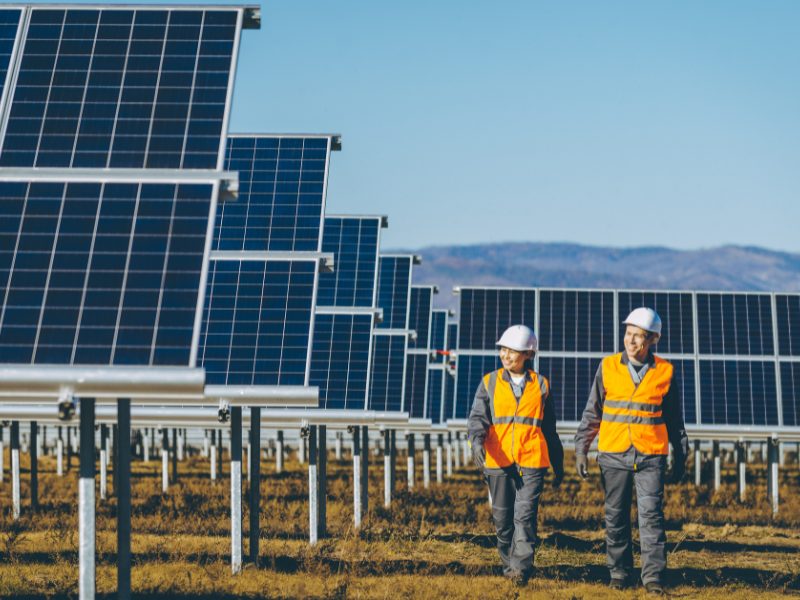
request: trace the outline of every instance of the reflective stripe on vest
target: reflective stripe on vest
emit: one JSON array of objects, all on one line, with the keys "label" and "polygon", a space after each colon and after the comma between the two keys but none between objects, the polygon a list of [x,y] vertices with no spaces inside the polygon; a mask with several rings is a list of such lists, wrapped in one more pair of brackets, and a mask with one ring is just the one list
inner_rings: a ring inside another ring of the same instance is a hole
[{"label": "reflective stripe on vest", "polygon": [[486,467],[491,468],[507,467],[513,464],[528,468],[541,468],[550,466],[547,446],[541,428],[544,415],[544,402],[549,392],[548,380],[532,371],[528,371],[529,378],[519,400],[515,397],[511,384],[503,378],[503,368],[484,376],[483,382],[489,397],[489,405],[492,423],[484,443],[486,451]]},{"label": "reflective stripe on vest", "polygon": [[667,455],[668,451],[668,436],[662,413],[662,402],[670,387],[674,368],[670,363],[656,356],[653,365],[646,369],[638,385],[631,373],[627,364],[622,363],[622,355],[619,353],[602,359],[602,374],[605,396],[598,440],[598,449],[602,452],[626,452],[632,445],[643,454]]}]

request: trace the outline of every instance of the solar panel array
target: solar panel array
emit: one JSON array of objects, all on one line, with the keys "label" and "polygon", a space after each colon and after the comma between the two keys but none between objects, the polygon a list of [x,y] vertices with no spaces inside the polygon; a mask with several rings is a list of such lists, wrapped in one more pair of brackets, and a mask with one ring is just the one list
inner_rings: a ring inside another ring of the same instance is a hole
[{"label": "solar panel array", "polygon": [[686,425],[719,426],[798,426],[800,414],[800,370],[796,352],[800,347],[800,294],[614,290],[566,290],[560,289],[462,288],[461,292],[457,378],[454,417],[467,418],[475,389],[482,374],[500,366],[494,348],[488,349],[491,339],[513,322],[532,326],[540,338],[535,368],[550,379],[558,421],[579,422],[596,371],[603,356],[623,350],[624,318],[637,306],[653,306],[662,318],[662,335],[655,352],[675,365],[673,387],[679,387]]},{"label": "solar panel array", "polygon": [[449,377],[446,356],[442,353],[446,348],[448,310],[432,310],[431,317],[430,339],[428,359],[428,375],[427,398],[425,414],[425,418],[429,419],[434,423],[442,423],[445,413],[444,401],[445,387],[445,378]]},{"label": "solar panel array", "polygon": [[408,341],[405,390],[404,397],[404,409],[413,418],[424,418],[427,412],[426,407],[428,391],[428,364],[430,360],[431,327],[433,296],[437,291],[434,286],[412,286],[411,291],[409,309],[409,328],[417,334]]},{"label": "solar panel array", "polygon": [[[0,296],[0,354],[17,362],[40,365],[192,365],[198,336],[198,308],[207,258],[208,224],[214,213],[219,189],[225,131],[243,14],[243,8],[154,8],[62,6],[39,6],[0,9],[0,81],[3,85],[1,113],[0,167],[16,167],[0,174]],[[208,178],[186,174],[186,169],[209,169]],[[139,174],[118,169],[168,169]]]},{"label": "solar panel array", "polygon": [[335,268],[334,272],[321,274],[317,302],[317,315],[315,323],[310,383],[319,387],[321,409],[366,409],[372,345],[372,333],[376,310],[376,284],[380,230],[386,221],[380,216],[332,216],[325,218],[322,251],[334,253]]},{"label": "solar panel array", "polygon": [[412,271],[415,257],[411,255],[381,255],[379,261],[378,286],[377,294],[378,306],[383,312],[383,320],[374,331],[368,406],[370,410],[395,412],[405,410],[404,405],[406,379],[408,338],[410,333],[409,321],[410,317],[410,300]]},{"label": "solar panel array", "polygon": [[236,202],[220,204],[216,216],[198,363],[205,368],[208,383],[219,385],[309,385],[311,350],[319,275],[319,261],[328,164],[334,143],[334,136],[301,136],[237,135],[228,140],[226,169],[238,171],[240,180],[239,198]]}]

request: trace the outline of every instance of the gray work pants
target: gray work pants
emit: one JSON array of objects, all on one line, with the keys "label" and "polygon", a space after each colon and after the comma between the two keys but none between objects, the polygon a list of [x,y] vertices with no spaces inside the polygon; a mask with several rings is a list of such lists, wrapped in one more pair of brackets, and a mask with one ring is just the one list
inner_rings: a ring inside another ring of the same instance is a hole
[{"label": "gray work pants", "polygon": [[633,569],[633,563],[630,516],[633,485],[636,490],[642,565],[641,578],[643,583],[660,582],[662,573],[666,568],[666,539],[663,509],[665,458],[657,460],[649,460],[636,465],[636,469],[614,468],[601,464],[601,474],[605,497],[605,516],[607,563],[612,578],[627,578]]},{"label": "gray work pants", "polygon": [[540,469],[522,469],[522,473],[515,469],[508,469],[501,474],[486,474],[492,502],[492,515],[496,531],[498,551],[504,567],[504,575],[520,573],[528,576],[532,571],[536,539],[538,506],[543,484],[546,468]]}]

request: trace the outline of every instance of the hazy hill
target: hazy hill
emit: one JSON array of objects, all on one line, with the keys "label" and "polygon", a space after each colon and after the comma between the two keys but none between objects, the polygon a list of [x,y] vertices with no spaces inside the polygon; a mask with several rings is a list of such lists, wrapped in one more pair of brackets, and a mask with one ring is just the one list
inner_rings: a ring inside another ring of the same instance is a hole
[{"label": "hazy hill", "polygon": [[505,285],[616,288],[728,290],[800,291],[800,255],[773,251],[755,247],[726,246],[701,250],[683,251],[660,247],[646,247],[622,249],[562,243],[505,243],[462,246],[427,247],[412,251],[422,256],[422,264],[414,268],[414,283],[434,283],[441,287],[437,305],[455,307],[455,298],[450,294],[454,285]]}]

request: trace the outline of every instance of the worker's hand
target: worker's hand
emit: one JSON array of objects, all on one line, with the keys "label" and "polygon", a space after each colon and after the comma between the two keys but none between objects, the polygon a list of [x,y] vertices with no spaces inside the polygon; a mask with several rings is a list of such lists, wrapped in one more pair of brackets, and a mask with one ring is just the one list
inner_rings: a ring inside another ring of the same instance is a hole
[{"label": "worker's hand", "polygon": [[579,476],[584,480],[588,478],[588,459],[586,455],[582,454],[576,454],[576,469]]},{"label": "worker's hand", "polygon": [[485,458],[486,452],[482,440],[475,440],[474,443],[470,440],[470,446],[472,453],[473,460],[475,464],[479,469],[483,470],[485,467]]},{"label": "worker's hand", "polygon": [[557,472],[554,472],[554,478],[552,484],[553,489],[558,489],[560,486],[563,480],[564,474],[563,469]]},{"label": "worker's hand", "polygon": [[669,483],[678,483],[682,480],[685,473],[685,462],[682,460],[678,460],[673,462],[672,470],[669,479]]}]

